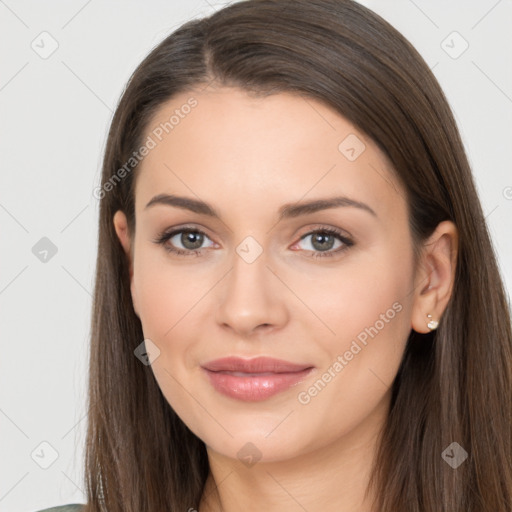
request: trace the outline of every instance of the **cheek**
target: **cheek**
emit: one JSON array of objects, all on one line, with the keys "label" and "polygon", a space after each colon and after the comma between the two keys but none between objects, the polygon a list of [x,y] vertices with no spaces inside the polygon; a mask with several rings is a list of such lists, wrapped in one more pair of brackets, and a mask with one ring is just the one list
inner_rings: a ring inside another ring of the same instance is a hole
[{"label": "cheek", "polygon": [[[366,251],[340,264],[339,269],[329,273],[328,278],[318,278],[315,286],[309,286],[308,305],[319,321],[309,315],[302,328],[311,333],[314,324],[318,332],[314,339],[327,356],[321,361],[327,369],[341,355],[346,366],[342,373],[351,375],[350,380],[359,389],[358,393],[363,392],[364,379],[377,377],[389,385],[394,378],[403,354],[411,326],[413,271],[413,258],[411,248],[398,240],[396,244],[381,245],[373,251]],[[303,288],[296,293],[303,296],[307,291]]]},{"label": "cheek", "polygon": [[[335,342],[337,350],[344,341],[356,337],[375,324],[379,331],[389,331],[391,324],[395,325],[405,321],[406,314],[402,314],[411,300],[411,289],[413,281],[411,256],[406,253],[400,258],[390,249],[385,248],[373,253],[357,255],[340,263],[339,267],[333,267],[332,271],[319,273],[306,282],[302,278],[294,289],[299,297],[303,297],[311,311],[317,318],[318,332],[324,334],[320,338],[325,340],[326,347]],[[313,326],[312,316],[308,314],[307,322]],[[364,340],[364,334],[359,338]]]},{"label": "cheek", "polygon": [[388,394],[399,367],[410,330],[412,267],[412,261],[406,252],[403,259],[396,258],[392,251],[380,253],[378,259],[359,260],[355,263],[345,267],[324,286],[322,291],[313,295],[311,305],[317,315],[334,332],[330,333],[319,324],[323,334],[315,337],[320,353],[324,353],[322,364],[316,380],[297,390],[297,400],[302,413],[316,420],[306,421],[312,436],[319,423],[327,437],[345,435],[357,428],[368,416],[376,413]]},{"label": "cheek", "polygon": [[172,292],[175,290],[176,283],[170,279],[157,266],[143,265],[143,261],[134,270],[134,291],[137,308],[144,331],[145,337],[158,339],[162,339],[164,333],[171,328],[175,321],[173,317],[178,305],[179,301],[177,294]]},{"label": "cheek", "polygon": [[134,288],[140,318],[145,339],[150,339],[158,346],[160,353],[150,366],[154,376],[165,398],[174,410],[196,434],[201,434],[204,421],[204,411],[191,397],[188,391],[191,387],[189,372],[194,363],[190,355],[196,347],[204,322],[197,319],[201,298],[211,286],[191,278],[191,272],[177,266],[166,263],[164,259],[152,250],[145,254],[140,253],[134,269]]},{"label": "cheek", "polygon": [[208,288],[208,275],[200,275],[197,269],[192,270],[168,261],[164,248],[148,249],[141,248],[135,259],[133,285],[134,298],[143,328],[146,337],[162,341],[170,340],[183,323],[191,324],[190,319],[195,313],[195,308]]}]

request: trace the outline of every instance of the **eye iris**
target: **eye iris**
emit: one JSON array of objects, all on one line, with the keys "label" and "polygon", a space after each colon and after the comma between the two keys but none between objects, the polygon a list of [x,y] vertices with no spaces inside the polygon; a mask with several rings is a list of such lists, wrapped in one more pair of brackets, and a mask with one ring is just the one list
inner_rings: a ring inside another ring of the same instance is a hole
[{"label": "eye iris", "polygon": [[312,245],[317,249],[321,251],[328,250],[332,248],[334,243],[334,239],[333,235],[322,233],[317,233],[312,236]]},{"label": "eye iris", "polygon": [[[203,242],[203,235],[200,233],[189,231],[184,231],[181,236],[181,240],[180,240],[184,247],[192,250],[200,248]],[[193,246],[186,245],[190,243]]]}]

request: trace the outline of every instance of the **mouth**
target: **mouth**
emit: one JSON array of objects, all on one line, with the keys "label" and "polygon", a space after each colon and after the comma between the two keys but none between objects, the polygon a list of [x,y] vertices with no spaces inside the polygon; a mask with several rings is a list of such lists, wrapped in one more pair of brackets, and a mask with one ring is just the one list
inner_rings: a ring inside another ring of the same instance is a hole
[{"label": "mouth", "polygon": [[284,391],[304,380],[315,368],[309,364],[299,364],[267,357],[260,357],[252,359],[244,359],[237,357],[228,357],[207,362],[202,367],[210,383],[216,391],[231,398],[246,401],[261,401]]}]

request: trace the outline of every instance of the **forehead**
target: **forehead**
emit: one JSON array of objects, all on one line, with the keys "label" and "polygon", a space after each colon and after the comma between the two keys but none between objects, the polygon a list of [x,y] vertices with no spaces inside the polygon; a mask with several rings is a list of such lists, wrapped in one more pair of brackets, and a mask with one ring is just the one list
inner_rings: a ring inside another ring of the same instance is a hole
[{"label": "forehead", "polygon": [[396,203],[398,184],[387,159],[372,140],[355,128],[348,120],[320,101],[294,93],[279,93],[264,97],[255,97],[240,89],[224,87],[178,94],[161,106],[149,124],[144,138],[152,147],[139,166],[136,189],[136,210],[140,211],[153,196],[160,193],[184,193],[217,202],[248,207],[260,205],[263,197],[267,204],[300,199],[306,195],[317,196],[337,192],[373,203],[382,210]]}]

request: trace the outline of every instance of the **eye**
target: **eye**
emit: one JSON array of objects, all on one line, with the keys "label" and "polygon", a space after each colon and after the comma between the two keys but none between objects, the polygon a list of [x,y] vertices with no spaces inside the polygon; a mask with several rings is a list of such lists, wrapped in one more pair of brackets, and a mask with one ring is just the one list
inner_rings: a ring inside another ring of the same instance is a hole
[{"label": "eye", "polygon": [[[323,228],[313,231],[312,231],[301,237],[300,241],[311,239],[307,245],[311,246],[305,250],[312,252],[310,256],[315,258],[322,257],[330,257],[340,253],[346,250],[350,247],[354,245],[353,241],[338,230],[333,228]],[[339,242],[334,251],[333,246],[334,248],[337,240]]]},{"label": "eye", "polygon": [[[182,227],[182,228],[162,232],[153,242],[163,246],[166,251],[181,256],[199,256],[204,248],[203,246],[205,239],[210,240],[211,244],[207,247],[212,247],[216,245],[203,231],[197,228]],[[308,244],[310,248],[306,247],[304,250],[311,253],[308,257],[328,257],[333,256],[342,252],[354,245],[354,242],[337,229],[324,227],[319,229],[312,231],[302,236],[296,246],[301,242],[310,239]]]},{"label": "eye", "polygon": [[202,231],[196,228],[180,228],[168,232],[164,231],[152,242],[162,245],[166,251],[179,255],[188,256],[198,256],[203,248],[202,246],[205,240],[205,238],[211,241],[207,235]]}]

